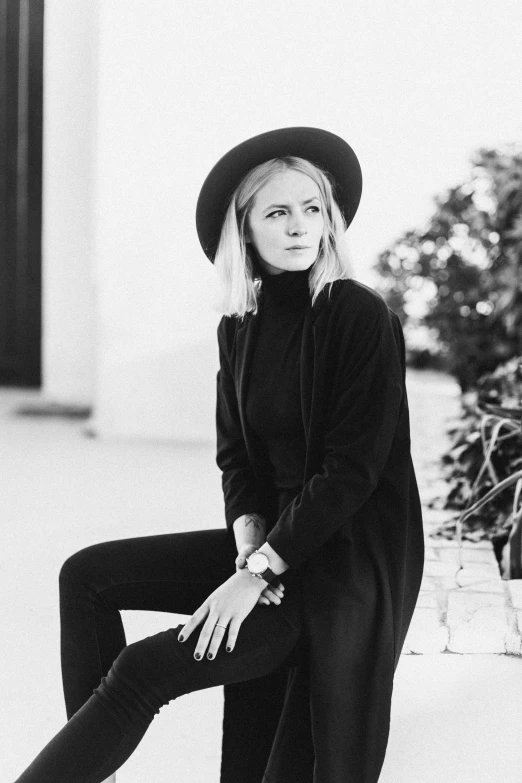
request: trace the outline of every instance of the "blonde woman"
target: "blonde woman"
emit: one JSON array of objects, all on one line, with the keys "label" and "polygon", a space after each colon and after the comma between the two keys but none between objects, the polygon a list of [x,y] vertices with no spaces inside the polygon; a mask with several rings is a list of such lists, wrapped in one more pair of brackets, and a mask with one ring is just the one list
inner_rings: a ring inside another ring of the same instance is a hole
[{"label": "blonde woman", "polygon": [[[387,746],[394,673],[419,590],[423,565],[422,516],[410,448],[403,337],[399,320],[376,292],[352,278],[343,236],[359,205],[362,185],[360,167],[352,148],[338,136],[317,128],[285,128],[258,135],[233,148],[212,169],[201,189],[196,216],[199,239],[219,275],[222,318],[218,330],[220,365],[217,381],[217,461],[222,473],[226,525],[219,529],[114,541],[91,546],[68,558],[61,571],[62,667],[68,722],[19,778],[17,783],[99,783],[112,775],[132,753],[161,707],[184,693],[225,684],[225,710],[221,783],[376,783]],[[186,624],[126,646],[120,609],[160,610],[188,614]],[[175,776],[176,740],[172,738],[172,768]]]}]

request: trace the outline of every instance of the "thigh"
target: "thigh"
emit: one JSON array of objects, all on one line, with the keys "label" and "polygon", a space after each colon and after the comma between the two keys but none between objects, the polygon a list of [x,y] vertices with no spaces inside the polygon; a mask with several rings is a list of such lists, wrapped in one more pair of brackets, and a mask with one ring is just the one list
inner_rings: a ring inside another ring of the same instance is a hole
[{"label": "thigh", "polygon": [[256,605],[241,626],[234,650],[230,653],[225,651],[226,635],[215,658],[211,661],[205,658],[199,661],[194,660],[194,652],[202,625],[184,642],[177,641],[182,625],[175,627],[128,645],[116,660],[98,695],[110,703],[111,692],[122,692],[132,684],[132,692],[141,694],[150,703],[149,707],[154,712],[174,698],[197,690],[255,679],[275,671],[283,662],[294,660],[303,640],[302,592],[298,574],[286,572],[282,577],[285,587],[285,596],[281,605]]},{"label": "thigh", "polygon": [[73,580],[89,586],[99,601],[118,609],[135,609],[192,614],[211,592],[234,572],[236,551],[232,535],[225,529],[176,533],[116,540],[96,544],[81,550],[68,559],[62,569],[61,581],[66,585]]}]

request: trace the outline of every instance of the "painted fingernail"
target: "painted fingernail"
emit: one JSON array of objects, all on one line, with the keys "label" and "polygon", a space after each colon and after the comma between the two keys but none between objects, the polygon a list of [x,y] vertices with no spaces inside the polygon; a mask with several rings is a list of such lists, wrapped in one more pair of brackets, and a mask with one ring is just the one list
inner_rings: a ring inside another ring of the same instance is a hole
[{"label": "painted fingernail", "polygon": [[209,652],[207,655],[207,658],[211,660],[212,660],[214,656],[213,655],[213,654]]},{"label": "painted fingernail", "polygon": [[226,649],[227,652],[231,652],[232,650],[233,649],[229,646],[227,646]]},{"label": "painted fingernail", "polygon": [[194,656],[196,660],[200,660],[201,658],[201,654],[196,652]]},{"label": "painted fingernail", "polygon": [[178,641],[180,642],[184,642],[185,640],[183,636],[181,635],[178,636]]}]

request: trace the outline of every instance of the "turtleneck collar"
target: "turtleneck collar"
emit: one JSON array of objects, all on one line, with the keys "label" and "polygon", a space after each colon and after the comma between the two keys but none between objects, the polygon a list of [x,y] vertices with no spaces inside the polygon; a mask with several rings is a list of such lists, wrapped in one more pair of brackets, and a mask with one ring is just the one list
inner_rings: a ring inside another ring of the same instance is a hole
[{"label": "turtleneck collar", "polygon": [[287,271],[274,275],[269,275],[265,273],[261,274],[262,284],[262,290],[267,300],[276,305],[287,307],[298,307],[306,305],[310,301],[309,280],[310,269],[297,271]]}]

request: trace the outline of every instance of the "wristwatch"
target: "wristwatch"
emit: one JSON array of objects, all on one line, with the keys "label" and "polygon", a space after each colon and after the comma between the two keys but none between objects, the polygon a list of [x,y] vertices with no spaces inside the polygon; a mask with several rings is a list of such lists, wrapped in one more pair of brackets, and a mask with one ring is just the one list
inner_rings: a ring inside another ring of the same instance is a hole
[{"label": "wristwatch", "polygon": [[264,580],[274,587],[278,587],[280,585],[280,581],[278,577],[269,567],[269,560],[267,556],[256,549],[246,560],[246,565],[249,572],[254,576]]}]

